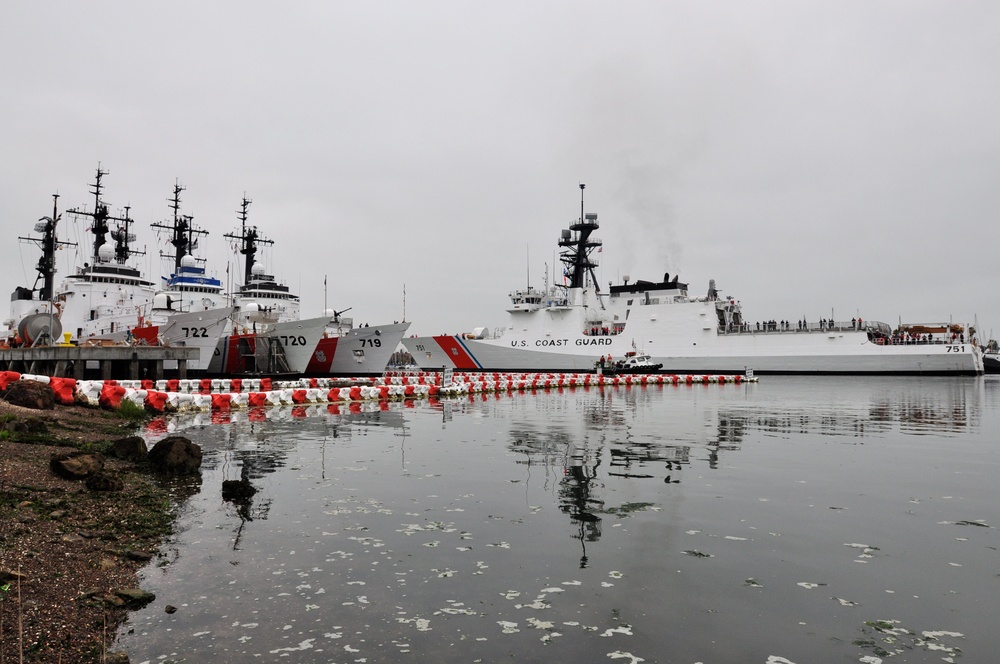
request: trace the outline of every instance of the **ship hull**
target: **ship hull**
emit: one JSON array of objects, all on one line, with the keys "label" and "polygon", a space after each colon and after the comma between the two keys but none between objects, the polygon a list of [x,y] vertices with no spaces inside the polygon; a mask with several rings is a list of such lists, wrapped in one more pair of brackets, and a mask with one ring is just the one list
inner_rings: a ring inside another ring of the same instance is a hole
[{"label": "ship hull", "polygon": [[[202,311],[174,314],[167,317],[165,321],[152,329],[164,345],[195,347],[199,348],[199,358],[193,362],[188,362],[187,369],[199,373],[206,372],[219,341],[229,327],[232,316],[235,310],[232,306]],[[144,328],[139,328],[136,332],[137,336]],[[165,364],[165,368],[172,368]]]},{"label": "ship hull", "polygon": [[[91,338],[92,342],[104,340],[122,343],[140,343],[152,346],[159,345],[171,347],[194,347],[199,349],[199,357],[195,360],[189,360],[186,365],[187,372],[202,373],[206,371],[220,340],[229,327],[231,318],[235,310],[232,306],[203,311],[165,314],[154,311],[149,318],[152,325],[133,327],[126,331],[121,331]],[[178,369],[176,360],[165,360],[164,370]]]},{"label": "ship hull", "polygon": [[1000,354],[994,353],[985,353],[983,357],[984,367],[985,373],[990,374],[1000,374]]},{"label": "ship hull", "polygon": [[652,320],[630,327],[625,333],[613,336],[588,336],[550,327],[543,333],[512,334],[510,329],[499,339],[471,339],[460,336],[410,337],[401,341],[421,369],[434,370],[444,367],[465,371],[527,371],[582,372],[593,371],[600,357],[621,358],[639,344],[664,373],[741,374],[750,369],[759,374],[870,374],[977,375],[983,373],[982,353],[971,343],[881,344],[873,342],[865,331],[848,329],[828,330],[719,333],[714,325],[699,325],[693,333],[682,332],[693,327],[664,316],[652,316]]},{"label": "ship hull", "polygon": [[352,328],[346,334],[326,336],[320,339],[308,363],[305,373],[310,376],[379,376],[384,373],[392,354],[397,348],[410,324],[404,323]]},{"label": "ship hull", "polygon": [[[289,373],[299,375],[303,374],[326,328],[329,318],[324,317],[275,323],[264,332],[228,335],[220,339],[208,368],[208,374],[234,376],[267,373]],[[259,339],[277,339],[280,343],[287,366],[285,371],[273,371],[268,367],[262,366],[256,353]]]}]

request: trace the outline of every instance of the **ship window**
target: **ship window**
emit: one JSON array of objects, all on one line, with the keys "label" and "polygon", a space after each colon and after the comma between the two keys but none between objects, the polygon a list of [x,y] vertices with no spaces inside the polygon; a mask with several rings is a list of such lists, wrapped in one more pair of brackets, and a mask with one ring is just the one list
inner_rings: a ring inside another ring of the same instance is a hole
[{"label": "ship window", "polygon": [[627,305],[630,306],[633,304],[633,300],[632,299],[628,299],[630,300],[627,300]]}]

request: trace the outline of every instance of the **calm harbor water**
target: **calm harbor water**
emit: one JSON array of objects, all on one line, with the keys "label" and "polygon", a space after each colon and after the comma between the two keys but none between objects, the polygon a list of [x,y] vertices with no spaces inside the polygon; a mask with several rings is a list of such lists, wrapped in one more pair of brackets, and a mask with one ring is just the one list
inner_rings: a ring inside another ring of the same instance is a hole
[{"label": "calm harbor water", "polygon": [[[759,384],[594,388],[339,408],[323,406],[236,413],[221,421],[206,414],[157,421],[146,434],[151,442],[174,430],[203,446],[201,483],[179,487],[178,531],[140,580],[158,599],[130,617],[116,644],[136,662],[597,662],[758,663],[991,661],[1000,650],[995,614],[1000,607],[1000,511],[996,490],[1000,467],[1000,379],[833,378],[764,377]],[[222,491],[251,487],[253,496]]]}]

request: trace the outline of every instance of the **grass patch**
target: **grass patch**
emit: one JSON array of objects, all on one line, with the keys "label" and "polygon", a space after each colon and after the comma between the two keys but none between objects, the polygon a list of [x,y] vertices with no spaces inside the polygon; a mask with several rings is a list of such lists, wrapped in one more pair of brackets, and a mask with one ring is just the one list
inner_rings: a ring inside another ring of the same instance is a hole
[{"label": "grass patch", "polygon": [[130,400],[123,399],[115,412],[121,418],[135,424],[138,424],[148,419],[148,414],[143,407]]},{"label": "grass patch", "polygon": [[112,441],[105,440],[103,441],[86,442],[78,446],[80,450],[86,452],[92,452],[100,454],[106,457],[112,456],[113,445]]}]

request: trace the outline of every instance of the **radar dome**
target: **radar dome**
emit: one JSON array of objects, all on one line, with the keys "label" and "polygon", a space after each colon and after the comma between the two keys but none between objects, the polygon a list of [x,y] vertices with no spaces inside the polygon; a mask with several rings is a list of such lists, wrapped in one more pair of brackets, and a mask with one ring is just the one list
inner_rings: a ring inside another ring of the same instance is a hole
[{"label": "radar dome", "polygon": [[273,321],[273,317],[267,308],[262,306],[258,303],[254,302],[250,302],[242,308],[242,315],[245,320],[256,323],[265,323]]},{"label": "radar dome", "polygon": [[98,259],[102,262],[110,262],[114,256],[114,249],[108,244],[102,244],[98,250]]},{"label": "radar dome", "polygon": [[255,262],[252,267],[251,270],[252,275],[257,276],[265,274],[265,269],[263,265],[259,262]]},{"label": "radar dome", "polygon": [[152,305],[153,309],[171,309],[171,298],[165,293],[156,293],[153,298],[153,303]]},{"label": "radar dome", "polygon": [[181,259],[180,263],[181,267],[191,268],[196,266],[197,262],[195,258],[189,254],[185,254]]}]

